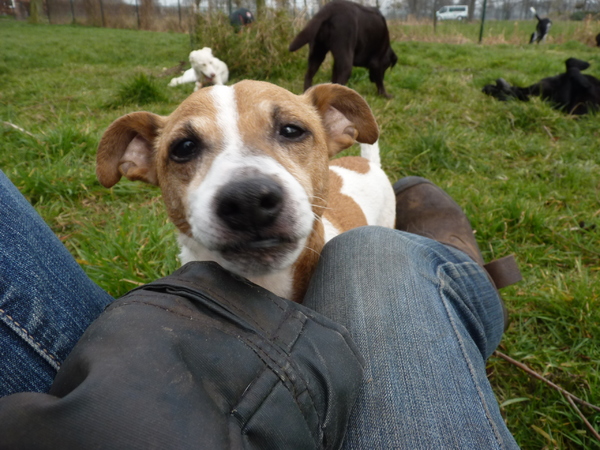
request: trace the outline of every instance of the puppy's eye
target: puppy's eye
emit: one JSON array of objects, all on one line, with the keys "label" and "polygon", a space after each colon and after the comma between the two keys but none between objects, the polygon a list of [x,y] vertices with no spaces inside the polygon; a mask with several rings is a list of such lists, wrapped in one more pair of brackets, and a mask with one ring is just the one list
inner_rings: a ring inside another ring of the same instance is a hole
[{"label": "puppy's eye", "polygon": [[287,139],[296,140],[300,139],[306,132],[305,130],[295,125],[290,124],[286,124],[281,127],[279,131],[279,135]]},{"label": "puppy's eye", "polygon": [[170,158],[174,161],[180,163],[184,163],[190,161],[195,158],[199,154],[200,150],[200,145],[197,141],[193,140],[186,139],[176,142],[172,147],[170,153]]}]

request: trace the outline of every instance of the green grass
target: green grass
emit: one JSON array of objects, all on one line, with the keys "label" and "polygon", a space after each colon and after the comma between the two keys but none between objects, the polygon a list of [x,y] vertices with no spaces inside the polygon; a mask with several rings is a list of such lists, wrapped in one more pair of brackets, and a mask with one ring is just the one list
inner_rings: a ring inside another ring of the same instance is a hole
[{"label": "green grass", "polygon": [[[480,93],[483,86],[501,76],[513,83],[528,84],[563,71],[565,58],[576,57],[592,63],[588,73],[600,76],[600,52],[586,43],[574,40],[585,24],[555,23],[549,43],[537,47],[521,44],[532,23],[488,22],[483,46],[476,45],[477,24],[442,24],[434,37],[429,25],[392,24],[393,45],[400,63],[385,76],[392,101],[378,97],[365,69],[355,69],[349,85],[368,99],[381,127],[382,162],[392,181],[406,175],[424,175],[445,188],[468,212],[486,260],[516,253],[525,279],[503,293],[513,321],[499,349],[583,398],[600,405],[600,116],[568,117],[535,98],[530,103],[499,102]],[[167,220],[157,188],[125,181],[107,190],[96,181],[94,163],[97,143],[104,129],[120,115],[142,109],[166,115],[191,92],[191,85],[168,88],[163,69],[175,66],[191,51],[188,35],[66,26],[34,26],[1,19],[0,90],[0,121],[15,124],[28,133],[0,124],[0,167],[28,198],[92,278],[115,297],[138,285],[167,274],[178,266],[174,228]],[[489,360],[489,375],[509,426],[523,449],[558,448],[598,448],[597,443],[561,395],[494,356]],[[268,72],[269,80],[300,94],[306,55],[304,48],[287,64]],[[314,82],[327,82],[331,65],[328,59]],[[600,415],[584,409],[591,424],[600,429]],[[231,82],[244,78],[243,69],[235,69]],[[217,55],[227,62],[226,49]]]}]

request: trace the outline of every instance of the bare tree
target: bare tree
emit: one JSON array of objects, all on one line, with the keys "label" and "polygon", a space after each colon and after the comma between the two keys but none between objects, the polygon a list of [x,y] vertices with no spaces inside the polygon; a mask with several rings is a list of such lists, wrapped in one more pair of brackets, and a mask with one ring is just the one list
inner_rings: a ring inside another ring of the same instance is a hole
[{"label": "bare tree", "polygon": [[30,3],[30,9],[29,22],[35,24],[40,23],[41,19],[41,15],[43,14],[43,0],[31,0]]},{"label": "bare tree", "polygon": [[152,28],[152,23],[153,19],[156,15],[155,6],[154,0],[140,0],[140,27],[143,29],[148,29],[148,30]]},{"label": "bare tree", "polygon": [[256,15],[257,17],[261,17],[264,13],[266,4],[265,1],[266,0],[256,0]]},{"label": "bare tree", "polygon": [[473,20],[476,3],[476,0],[469,0],[468,7],[469,5],[468,16],[468,20],[471,21]]}]

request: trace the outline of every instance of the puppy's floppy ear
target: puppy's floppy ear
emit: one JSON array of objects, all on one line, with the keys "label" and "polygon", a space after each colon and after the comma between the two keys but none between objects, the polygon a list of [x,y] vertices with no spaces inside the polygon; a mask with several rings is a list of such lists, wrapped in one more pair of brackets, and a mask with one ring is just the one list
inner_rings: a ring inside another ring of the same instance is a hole
[{"label": "puppy's floppy ear", "polygon": [[98,146],[96,173],[101,184],[106,187],[112,187],[124,176],[131,180],[140,180],[157,186],[158,182],[154,150],[154,142],[162,126],[165,118],[148,112],[136,112],[121,117],[112,123],[104,133]]},{"label": "puppy's floppy ear", "polygon": [[363,143],[373,144],[379,138],[379,132],[377,124],[370,108],[366,102],[358,93],[344,86],[336,84],[323,84],[312,87],[303,94],[310,99],[320,114],[328,136],[330,157],[349,147],[356,141]]}]

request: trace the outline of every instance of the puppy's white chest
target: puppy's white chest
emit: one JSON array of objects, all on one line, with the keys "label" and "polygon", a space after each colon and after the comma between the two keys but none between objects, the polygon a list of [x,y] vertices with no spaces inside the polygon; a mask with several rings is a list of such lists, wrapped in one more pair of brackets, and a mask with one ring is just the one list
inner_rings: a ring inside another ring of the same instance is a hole
[{"label": "puppy's white chest", "polygon": [[[247,279],[256,284],[283,298],[291,298],[293,291],[293,270],[291,266],[287,268],[262,276],[248,276]],[[180,233],[178,237],[178,241],[181,249],[180,255],[179,255],[182,265],[194,261],[213,261],[227,268],[230,264],[217,253],[212,252],[204,247],[192,238]]]}]

